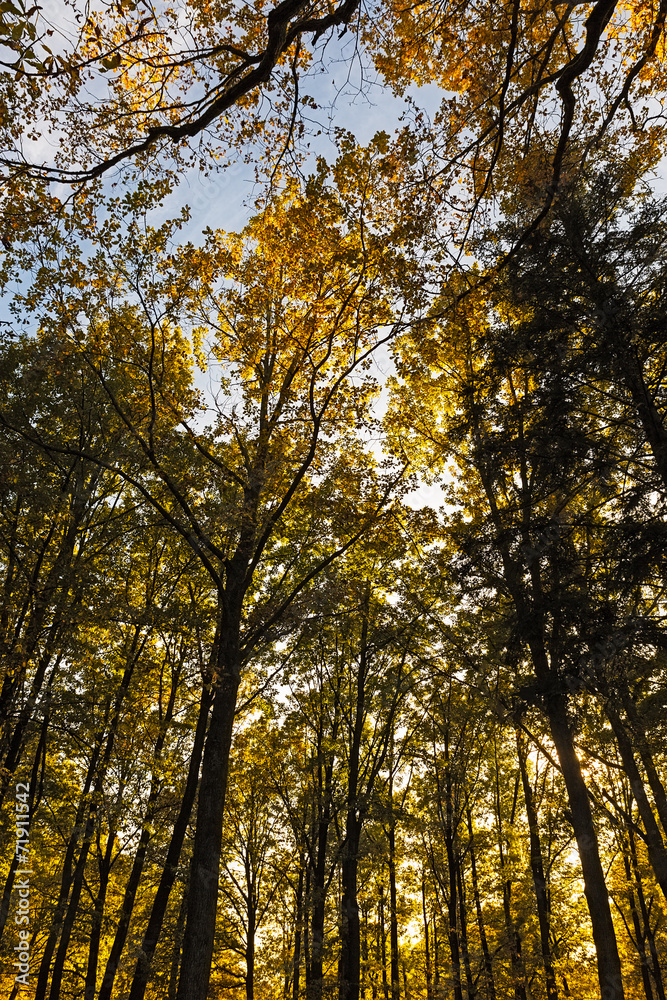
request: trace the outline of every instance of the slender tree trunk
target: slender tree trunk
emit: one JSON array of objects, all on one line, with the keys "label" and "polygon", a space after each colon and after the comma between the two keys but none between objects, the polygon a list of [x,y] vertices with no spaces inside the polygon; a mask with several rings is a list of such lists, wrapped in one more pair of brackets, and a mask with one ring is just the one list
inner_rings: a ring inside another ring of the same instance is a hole
[{"label": "slender tree trunk", "polygon": [[381,884],[379,888],[379,899],[378,903],[379,917],[379,933],[380,955],[382,983],[384,1000],[389,1000],[389,988],[387,976],[386,943],[385,908],[384,888]]},{"label": "slender tree trunk", "polygon": [[300,975],[301,953],[301,940],[304,912],[303,901],[305,859],[302,853],[300,857],[299,874],[295,904],[296,916],[294,932],[294,946],[292,966],[293,971],[292,978],[292,1000],[299,1000]]},{"label": "slender tree trunk", "polygon": [[[185,787],[160,880],[142,942],[129,994],[129,1000],[143,1000],[150,973],[151,965],[177,871],[182,848],[196,795],[201,759],[204,746],[208,719],[212,698],[210,690],[206,687],[202,693],[194,740]],[[145,825],[125,891],[121,913],[98,1000],[110,1000],[114,983],[128,931],[150,837],[150,827]]]},{"label": "slender tree trunk", "polygon": [[624,991],[615,931],[610,908],[607,886],[601,862],[596,831],[591,811],[588,793],[574,745],[564,698],[559,692],[550,699],[548,713],[551,732],[557,752],[568,796],[573,828],[577,842],[584,880],[584,889],[590,916],[595,947],[602,1000],[624,1000]]},{"label": "slender tree trunk", "polygon": [[558,993],[551,951],[551,918],[548,889],[545,874],[539,831],[539,822],[527,768],[527,756],[520,729],[517,726],[516,733],[517,756],[519,764],[530,837],[530,860],[537,905],[542,956],[545,972],[546,987],[548,1000],[558,1000]]},{"label": "slender tree trunk", "polygon": [[61,626],[60,622],[51,626],[44,651],[40,657],[29,695],[17,721],[9,741],[4,767],[3,791],[0,795],[0,806],[2,804],[10,778],[15,772],[20,762],[24,750],[26,734],[29,726],[33,719],[34,710],[43,685],[44,678],[49,665],[55,659],[52,670],[49,675],[48,685],[50,688],[57,673],[64,655],[62,651],[56,656],[54,650]]},{"label": "slender tree trunk", "polygon": [[460,851],[457,850],[456,858],[457,870],[457,882],[459,909],[459,920],[461,952],[465,974],[468,1000],[473,1000],[477,993],[476,982],[473,978],[469,951],[467,921],[467,912],[464,877]]},{"label": "slender tree trunk", "polygon": [[421,892],[422,890],[422,906],[424,930],[425,964],[427,1000],[433,1000],[433,993],[432,976],[431,961],[429,941],[429,926],[426,903],[426,888],[425,881],[422,877]]},{"label": "slender tree trunk", "polygon": [[646,382],[642,366],[635,347],[628,341],[627,330],[617,331],[613,339],[617,345],[617,355],[621,377],[630,391],[634,405],[653,455],[656,468],[662,480],[663,486],[667,491],[667,430],[653,394]]},{"label": "slender tree trunk", "polygon": [[440,945],[437,922],[437,901],[433,911],[431,924],[432,924],[433,960],[433,995],[435,1000],[439,1000],[440,996],[440,957],[439,953]]},{"label": "slender tree trunk", "polygon": [[[500,870],[502,882],[503,909],[505,928],[509,949],[513,983],[516,1000],[527,1000],[526,994],[524,970],[521,953],[521,939],[512,914],[512,878],[510,872],[509,858],[505,855],[505,843],[499,768],[498,759],[496,751],[495,764],[495,799],[497,823]],[[509,824],[513,827],[517,801],[519,776],[517,775]]]},{"label": "slender tree trunk", "polygon": [[639,956],[642,981],[646,1000],[655,1000],[651,983],[650,971],[645,942],[646,936],[638,910],[633,887],[633,878],[630,860],[625,845],[622,852],[627,884],[627,899],[630,909],[634,933],[634,937],[630,936]]},{"label": "slender tree trunk", "polygon": [[[527,594],[523,566],[511,554],[506,539],[507,531],[496,501],[494,485],[486,469],[479,466],[478,470],[488,499],[492,519],[498,534],[498,549],[502,559],[505,579],[514,604],[519,635],[530,650],[536,678],[567,791],[573,828],[577,842],[596,953],[597,967],[602,1000],[625,1000],[620,961],[606,882],[601,862],[598,841],[586,786],[576,752],[567,709],[567,697],[554,662],[557,650],[548,645],[544,614],[544,597],[538,560],[533,560],[530,569],[530,599]],[[530,508],[524,507],[524,542],[530,543],[529,523]],[[528,489],[526,469],[522,468],[523,488]],[[477,424],[475,433],[480,436],[480,428]],[[551,662],[547,653],[548,647],[552,653]]]},{"label": "slender tree trunk", "polygon": [[662,965],[656,942],[654,930],[647,923],[646,928],[647,939],[651,956],[653,980],[655,985],[658,1000],[665,1000],[665,987],[663,978]]},{"label": "slender tree trunk", "polygon": [[287,921],[283,920],[281,928],[282,934],[282,943],[283,953],[285,957],[284,965],[283,986],[283,996],[284,1000],[289,1000],[292,990],[291,990],[293,979],[293,946],[292,935],[293,927],[289,926]]},{"label": "slender tree trunk", "polygon": [[[43,768],[46,752],[46,743],[50,719],[49,700],[47,696],[47,704],[32,767],[29,788],[29,810],[28,814],[30,818],[29,831],[32,826],[34,812],[37,808],[42,795],[44,773]],[[12,892],[17,871],[22,865],[15,850],[5,884],[0,909],[0,940],[5,928],[9,913]]]},{"label": "slender tree trunk", "polygon": [[665,1000],[665,990],[661,963],[656,944],[654,931],[651,927],[649,906],[646,902],[637,856],[634,831],[631,826],[628,826],[628,842],[630,853],[630,857],[639,906],[642,918],[643,926],[651,957],[653,978],[658,1000]]},{"label": "slender tree trunk", "polygon": [[357,894],[357,882],[359,847],[363,820],[363,810],[359,802],[359,766],[364,717],[365,690],[368,667],[368,631],[370,586],[366,583],[362,607],[363,616],[360,643],[359,666],[357,673],[355,711],[348,756],[348,783],[346,829],[341,868],[342,884],[339,978],[339,1000],[359,1000],[360,968],[360,927]]},{"label": "slender tree trunk", "polygon": [[454,1000],[463,1000],[460,951],[458,928],[458,892],[456,846],[455,842],[457,825],[454,800],[453,780],[448,760],[445,778],[445,801],[446,817],[444,833],[448,873],[448,896],[447,901],[448,937],[451,960],[451,967]]},{"label": "slender tree trunk", "polygon": [[237,695],[240,679],[239,627],[235,622],[220,632],[219,672],[203,758],[190,879],[189,899],[177,1000],[206,1000],[213,954],[218,892],[224,806]]},{"label": "slender tree trunk", "polygon": [[98,810],[93,804],[89,811],[83,842],[72,882],[72,890],[62,926],[58,948],[53,967],[49,996],[50,1000],[59,1000],[61,993],[62,980],[67,952],[83,886],[85,867],[95,831],[95,825],[98,820]]},{"label": "slender tree trunk", "polygon": [[360,824],[352,811],[348,813],[346,825],[346,843],[341,864],[342,886],[341,915],[341,947],[339,981],[339,1000],[358,1000],[360,984],[360,926],[357,896],[357,882]]},{"label": "slender tree trunk", "polygon": [[470,845],[471,871],[471,878],[477,919],[478,929],[483,958],[487,991],[488,1000],[496,1000],[496,995],[492,961],[487,938],[481,903],[477,870],[471,809],[468,802],[466,802],[466,810],[467,822]]},{"label": "slender tree trunk", "polygon": [[45,1000],[52,957],[56,947],[67,908],[67,903],[73,876],[72,869],[80,832],[86,818],[92,782],[99,763],[102,745],[103,733],[100,733],[96,741],[84,782],[72,832],[64,856],[58,900],[40,964],[34,1000]]},{"label": "slender tree trunk", "polygon": [[174,937],[168,989],[168,1000],[176,1000],[179,970],[183,937],[187,911],[188,887],[187,882],[184,886],[177,918]]},{"label": "slender tree trunk", "polygon": [[251,895],[249,891],[249,896],[247,910],[247,932],[245,953],[246,967],[246,1000],[254,1000],[255,955],[256,917],[255,908],[251,901]]},{"label": "slender tree trunk", "polygon": [[326,854],[330,821],[330,801],[326,789],[329,784],[330,769],[328,767],[325,782],[325,800],[323,812],[318,822],[317,851],[314,869],[311,878],[311,912],[310,954],[308,982],[308,1000],[321,1000],[323,985],[324,932],[326,894]]},{"label": "slender tree trunk", "polygon": [[390,781],[389,793],[390,809],[390,814],[388,834],[388,860],[390,899],[390,958],[391,992],[392,1000],[400,1000],[399,959],[398,936],[397,903],[396,870],[395,827],[395,819],[393,811],[393,793],[392,782]]},{"label": "slender tree trunk", "polygon": [[310,937],[310,924],[312,916],[311,893],[311,878],[310,863],[306,864],[305,879],[305,886],[304,909],[303,932],[304,970],[304,974],[307,998],[311,998],[311,960]]},{"label": "slender tree trunk", "polygon": [[100,863],[100,880],[94,906],[91,923],[88,962],[85,984],[84,1000],[94,1000],[96,989],[100,944],[104,909],[109,881],[113,848],[116,832],[115,822],[111,822],[109,826],[106,848]]},{"label": "slender tree trunk", "polygon": [[368,928],[369,908],[368,903],[363,909],[363,927],[362,944],[361,948],[362,952],[361,980],[360,985],[360,993],[362,998],[366,998],[366,984],[368,976],[369,950]]}]

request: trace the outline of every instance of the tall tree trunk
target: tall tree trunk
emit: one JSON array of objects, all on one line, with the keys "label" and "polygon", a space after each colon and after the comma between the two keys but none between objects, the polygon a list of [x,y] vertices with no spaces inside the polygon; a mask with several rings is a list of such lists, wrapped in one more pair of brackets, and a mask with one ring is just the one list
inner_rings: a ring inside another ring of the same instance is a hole
[{"label": "tall tree trunk", "polygon": [[[512,914],[512,880],[510,864],[505,852],[505,840],[497,747],[494,743],[495,757],[495,802],[497,823],[500,870],[502,881],[503,911],[506,935],[508,943],[513,984],[516,1000],[526,1000],[525,978],[521,950],[521,939]],[[517,802],[519,777],[517,774],[509,823],[513,827]]]},{"label": "tall tree trunk", "polygon": [[348,812],[346,827],[346,841],[341,864],[341,876],[342,886],[340,942],[341,946],[339,980],[339,1000],[358,1000],[360,984],[360,926],[357,896],[357,882],[360,824],[352,810]]},{"label": "tall tree trunk", "polygon": [[295,902],[295,913],[294,944],[292,964],[292,1000],[299,1000],[301,949],[301,940],[304,912],[303,904],[304,900],[304,877],[305,859],[302,852],[299,861],[299,874]]},{"label": "tall tree trunk", "polygon": [[190,878],[189,899],[177,1000],[206,1000],[213,954],[217,906],[224,806],[228,776],[233,727],[240,676],[239,624],[235,621],[220,630],[219,672],[203,758]]},{"label": "tall tree trunk", "polygon": [[363,1000],[366,996],[366,984],[368,976],[369,950],[368,922],[370,905],[368,903],[362,908],[363,922],[363,929],[361,949],[362,955],[360,994]]},{"label": "tall tree trunk", "polygon": [[62,925],[59,943],[53,967],[49,996],[50,1000],[59,1000],[61,993],[62,980],[67,952],[83,886],[85,869],[98,818],[98,806],[94,803],[90,808],[82,846],[72,881],[72,886],[70,898]]},{"label": "tall tree trunk", "polygon": [[384,886],[380,885],[379,890],[378,910],[379,912],[379,937],[381,972],[383,992],[384,1000],[389,1000],[389,988],[387,976],[386,947],[385,903],[384,894]]},{"label": "tall tree trunk", "polygon": [[468,1000],[472,1000],[476,995],[476,981],[473,977],[469,951],[467,921],[467,910],[463,869],[460,850],[457,850],[456,860],[457,868],[457,882],[459,909],[459,921],[461,952],[465,974]]},{"label": "tall tree trunk", "polygon": [[333,769],[327,766],[325,781],[325,800],[322,814],[320,815],[317,827],[317,851],[314,868],[311,874],[311,904],[310,937],[309,941],[310,953],[308,965],[308,1000],[321,1000],[323,985],[324,937],[326,893],[326,856],[329,827],[331,821],[329,787]]},{"label": "tall tree trunk", "polygon": [[167,1000],[176,1000],[178,977],[180,962],[184,930],[187,911],[188,889],[187,882],[184,886],[175,928],[168,989],[168,996]]},{"label": "tall tree trunk", "polygon": [[357,674],[355,713],[349,748],[346,828],[341,867],[342,885],[339,978],[339,1000],[359,1000],[360,968],[360,927],[357,894],[357,879],[360,838],[363,820],[363,810],[359,802],[359,766],[364,717],[365,690],[368,665],[368,628],[370,588],[366,583],[362,607],[363,616],[360,645],[359,666]]},{"label": "tall tree trunk", "polygon": [[496,1000],[496,995],[492,961],[487,938],[481,903],[477,870],[471,808],[466,800],[466,814],[470,846],[471,870],[471,878],[477,919],[478,929],[483,958],[488,1000]]},{"label": "tall tree trunk", "polygon": [[629,933],[630,938],[636,949],[639,956],[642,981],[646,1000],[655,1000],[651,983],[650,969],[646,949],[646,936],[638,910],[633,887],[634,882],[630,859],[624,845],[622,852],[628,890],[626,894],[633,925],[634,937]]},{"label": "tall tree trunk", "polygon": [[556,748],[568,796],[573,828],[577,842],[584,880],[584,890],[590,915],[598,969],[598,976],[603,1000],[624,1000],[624,991],[615,931],[612,918],[607,887],[600,857],[597,835],[594,824],[586,785],[583,777],[568,718],[564,695],[557,691],[549,700],[548,715],[553,742]]},{"label": "tall tree trunk", "polygon": [[[98,734],[86,775],[73,827],[64,856],[61,877],[61,882],[56,907],[40,964],[34,1000],[44,1000],[47,990],[51,963],[66,912],[68,899],[72,883],[73,873],[72,869],[80,832],[89,813],[89,798],[93,780],[99,764],[99,760],[102,749],[103,731]],[[108,712],[104,721],[105,726],[108,719]]]},{"label": "tall tree trunk", "polygon": [[548,1000],[559,1000],[551,949],[551,918],[548,889],[545,874],[539,831],[539,823],[527,767],[527,754],[520,730],[517,726],[516,733],[517,759],[519,763],[530,836],[530,861],[537,905],[542,957],[545,973],[547,996]]},{"label": "tall tree trunk", "polygon": [[391,996],[392,1000],[400,1000],[399,959],[398,934],[397,903],[396,868],[395,829],[395,818],[393,810],[393,784],[390,779],[389,791],[390,813],[388,835],[388,860],[390,899],[390,958]]},{"label": "tall tree trunk", "polygon": [[647,384],[642,365],[635,346],[628,340],[627,329],[615,330],[613,341],[615,344],[620,376],[629,390],[647,440],[654,458],[655,466],[662,480],[663,487],[667,492],[667,430],[653,393]]},{"label": "tall tree trunk", "polygon": [[424,878],[422,878],[421,888],[422,896],[422,904],[424,931],[425,961],[426,984],[427,1000],[433,1000],[433,991],[432,978],[431,959],[429,941],[429,926],[426,903],[426,886]]},{"label": "tall tree trunk", "polygon": [[292,954],[292,1000],[299,1000],[299,985],[301,966],[301,930],[303,926],[303,891],[305,860],[303,852],[299,856],[299,874],[294,901],[295,918],[294,923],[294,950]]},{"label": "tall tree trunk", "polygon": [[104,854],[99,863],[100,879],[92,916],[90,934],[88,963],[85,982],[84,1000],[94,1000],[96,989],[99,954],[104,910],[111,868],[111,864],[114,842],[116,834],[115,816],[109,825],[106,848]]},{"label": "tall tree trunk", "polygon": [[[508,548],[506,524],[496,502],[495,487],[487,469],[479,466],[479,472],[489,504],[492,520],[497,533],[499,553],[502,559],[505,580],[515,608],[518,635],[530,651],[537,683],[555,747],[568,796],[573,828],[577,842],[584,882],[584,889],[591,921],[602,1000],[625,1000],[620,961],[606,882],[601,862],[598,841],[586,786],[576,752],[567,709],[567,697],[556,664],[558,649],[548,642],[544,611],[545,602],[538,559],[533,559],[530,568],[530,597],[527,591],[523,564],[516,560]],[[523,542],[530,546],[530,508],[526,505],[523,509]],[[525,495],[529,496],[526,463],[524,454],[521,476]],[[476,437],[480,437],[481,429],[477,421],[475,429]]]},{"label": "tall tree trunk", "polygon": [[305,873],[305,884],[303,934],[304,968],[304,974],[307,998],[311,997],[310,979],[311,971],[310,927],[311,909],[311,877],[310,864],[307,863]]},{"label": "tall tree trunk", "polygon": [[254,1000],[255,957],[256,917],[255,907],[252,901],[252,894],[249,890],[248,896],[247,915],[246,944],[245,952],[246,970],[246,976],[245,980],[246,988],[246,1000]]},{"label": "tall tree trunk", "polygon": [[646,901],[637,856],[634,831],[632,827],[628,824],[628,842],[632,869],[643,926],[651,957],[653,978],[658,1000],[665,1000],[665,988],[663,980],[661,963],[656,944],[654,930],[651,926],[650,917],[650,908]]},{"label": "tall tree trunk", "polygon": [[[47,692],[46,706],[37,747],[33,761],[29,786],[29,806],[28,815],[30,820],[28,830],[32,827],[34,813],[37,808],[42,795],[44,774],[44,763],[46,756],[46,743],[50,719],[49,700]],[[0,906],[0,940],[5,928],[9,913],[12,892],[17,871],[23,866],[15,849],[3,891],[2,900]]]},{"label": "tall tree trunk", "polygon": [[[158,941],[172,888],[176,877],[180,857],[197,791],[199,773],[212,697],[210,689],[203,689],[186,783],[178,815],[173,830],[166,858],[137,961],[128,1000],[143,1000],[150,973],[152,960]],[[126,887],[120,919],[107,965],[99,1000],[110,1000],[114,982],[128,930],[140,881],[150,834],[149,828],[145,827],[130,876]]]},{"label": "tall tree trunk", "polygon": [[431,923],[432,927],[433,959],[433,995],[435,1000],[439,1000],[440,994],[440,978],[441,978],[439,949],[440,949],[440,942],[438,934],[437,917],[439,905],[436,897],[436,905],[434,906]]},{"label": "tall tree trunk", "polygon": [[62,623],[52,624],[47,640],[32,681],[30,693],[15,725],[9,741],[3,772],[4,787],[0,797],[0,806],[3,800],[10,777],[15,773],[23,754],[28,727],[33,720],[34,712],[48,666],[54,661],[47,684],[48,689],[52,687],[53,681],[57,674],[64,655],[62,650],[56,655],[54,651]]},{"label": "tall tree trunk", "polygon": [[451,970],[453,985],[453,994],[454,1000],[463,1000],[460,951],[458,928],[458,890],[456,846],[455,842],[457,821],[455,810],[453,782],[450,766],[448,760],[445,778],[445,807],[446,811],[444,835],[447,859],[448,881],[447,915],[448,919],[448,937],[451,961]]}]

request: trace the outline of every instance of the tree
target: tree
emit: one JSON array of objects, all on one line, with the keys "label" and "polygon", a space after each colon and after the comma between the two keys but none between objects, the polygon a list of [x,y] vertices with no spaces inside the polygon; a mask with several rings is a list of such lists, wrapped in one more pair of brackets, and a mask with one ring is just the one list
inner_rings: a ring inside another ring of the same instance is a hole
[{"label": "tree", "polygon": [[[511,638],[505,655],[518,674],[515,684],[520,696],[540,706],[546,715],[569,797],[571,818],[578,845],[596,949],[600,987],[610,997],[623,997],[621,969],[597,836],[581,765],[576,753],[569,704],[571,696],[563,676],[572,655],[565,638],[571,631],[576,605],[567,589],[579,590],[576,568],[582,557],[577,551],[577,528],[543,554],[534,544],[550,523],[595,521],[594,509],[585,488],[588,455],[578,442],[579,427],[553,440],[553,417],[571,410],[571,388],[565,372],[552,367],[543,378],[539,357],[527,365],[523,353],[512,355],[512,343],[503,324],[503,339],[494,339],[494,331],[485,316],[486,303],[478,298],[464,307],[441,341],[434,336],[427,348],[426,362],[435,371],[434,390],[445,395],[434,420],[428,416],[431,433],[450,454],[454,449],[464,479],[456,499],[469,512],[470,524],[460,519],[453,529],[460,556],[459,570],[467,588],[492,588],[498,594],[499,614],[512,616]],[[444,420],[449,432],[436,430],[448,394],[452,402],[452,417]],[[520,663],[527,655],[535,674],[521,677]],[[563,558],[566,544],[569,571],[564,571]]]},{"label": "tree", "polygon": [[[211,234],[206,250],[186,249],[157,285],[146,285],[144,254],[163,249],[167,231],[152,233],[143,241],[135,228],[123,250],[125,283],[133,282],[141,305],[116,306],[116,271],[109,288],[106,256],[97,258],[98,289],[88,275],[50,324],[62,330],[63,343],[94,374],[119,425],[127,430],[130,444],[118,466],[51,436],[38,442],[52,454],[84,455],[121,475],[187,545],[206,569],[218,603],[209,677],[214,697],[203,757],[179,998],[205,994],[213,946],[221,830],[234,712],[243,663],[272,631],[308,584],[375,521],[396,479],[376,477],[355,433],[362,426],[374,383],[367,376],[354,385],[351,376],[366,367],[375,344],[375,329],[394,318],[380,288],[378,266],[392,255],[376,236],[364,233],[364,217],[345,219],[344,207],[320,177],[308,195],[284,199],[241,237]],[[182,336],[172,320],[172,301],[160,298],[174,287],[188,293],[193,311],[215,334],[213,353],[223,367],[215,424],[202,434],[191,428],[197,397],[188,382],[188,363]],[[331,510],[328,533],[334,543],[308,548],[310,531],[322,538],[326,506],[343,485],[344,494]],[[77,317],[86,309],[89,327],[83,330]],[[236,281],[216,292],[220,279]],[[296,542],[296,558],[285,554]],[[36,441],[33,428],[22,431]]]}]

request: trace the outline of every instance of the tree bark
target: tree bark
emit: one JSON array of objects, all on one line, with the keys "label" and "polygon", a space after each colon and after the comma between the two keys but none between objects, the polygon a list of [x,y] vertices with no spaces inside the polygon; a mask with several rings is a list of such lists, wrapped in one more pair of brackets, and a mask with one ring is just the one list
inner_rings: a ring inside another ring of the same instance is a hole
[{"label": "tree bark", "polygon": [[476,985],[473,977],[469,949],[467,922],[467,911],[464,875],[459,843],[456,856],[457,868],[457,882],[459,913],[459,920],[461,952],[465,974],[468,1000],[474,1000],[476,993]]},{"label": "tree bark", "polygon": [[168,991],[168,1000],[176,1000],[178,982],[178,978],[184,930],[187,911],[188,887],[187,882],[184,887],[176,923],[173,945]]},{"label": "tree bark", "polygon": [[[489,504],[491,519],[497,533],[497,550],[502,560],[505,582],[514,606],[518,638],[529,648],[534,668],[540,703],[546,715],[559,761],[568,796],[573,829],[576,837],[584,881],[584,889],[591,921],[602,1000],[625,1000],[620,961],[606,883],[586,785],[576,752],[568,714],[567,696],[556,666],[558,647],[548,642],[544,610],[545,603],[539,560],[533,559],[529,568],[530,586],[526,585],[524,565],[511,554],[507,538],[507,525],[496,501],[495,486],[487,468],[480,464],[478,470]],[[524,504],[522,512],[521,535],[525,544],[530,545],[530,505]],[[524,495],[529,496],[526,455],[521,454],[521,478]],[[479,440],[482,430],[476,418],[475,435]],[[520,427],[519,446],[525,445]]]},{"label": "tree bark", "polygon": [[[129,994],[129,1000],[143,1000],[150,973],[152,959],[158,942],[162,924],[178,869],[178,865],[198,786],[200,766],[212,697],[209,689],[205,688],[202,694],[193,747],[184,791],[160,880],[144,935]],[[107,965],[100,1000],[110,1000],[114,982],[128,930],[137,890],[139,885],[150,833],[146,830],[145,843],[139,847],[125,892],[121,917]]]},{"label": "tree bark", "polygon": [[324,933],[326,895],[326,856],[329,828],[331,820],[331,811],[330,790],[332,774],[332,769],[328,764],[325,768],[324,793],[325,798],[322,811],[317,822],[316,855],[310,881],[311,912],[309,946],[310,952],[308,963],[307,992],[308,1000],[321,1000],[323,987]]},{"label": "tree bark", "polygon": [[390,959],[391,993],[392,1000],[400,1000],[399,959],[398,934],[397,903],[396,868],[395,829],[395,819],[393,811],[393,791],[392,782],[390,781],[389,791],[390,813],[388,836],[388,860],[390,899]]},{"label": "tree bark", "polygon": [[359,1000],[360,976],[360,927],[357,894],[357,881],[359,846],[363,819],[363,810],[359,801],[359,762],[364,719],[365,690],[368,665],[368,627],[370,588],[367,583],[363,601],[363,616],[357,677],[354,721],[349,748],[346,829],[341,868],[342,886],[339,979],[339,1000]]},{"label": "tree bark", "polygon": [[[34,1000],[44,1000],[47,990],[51,963],[66,912],[68,899],[73,877],[72,869],[80,832],[86,819],[90,793],[102,750],[103,731],[97,737],[86,775],[73,827],[63,861],[60,889],[53,919],[40,964]],[[108,714],[104,724],[108,722]]]},{"label": "tree bark", "polygon": [[[499,768],[496,745],[495,766],[495,800],[497,824],[499,858],[502,883],[503,910],[505,929],[509,950],[514,993],[516,1000],[527,1000],[526,994],[524,970],[521,952],[521,939],[512,914],[512,878],[510,872],[509,859],[505,853],[505,843]],[[510,826],[514,824],[516,806],[518,790],[518,775],[515,785],[510,821]]]},{"label": "tree bark", "polygon": [[628,825],[628,842],[632,869],[643,926],[651,957],[653,978],[655,985],[658,1000],[665,1000],[665,989],[663,980],[661,963],[656,944],[654,930],[651,926],[649,905],[647,905],[640,874],[633,829]]},{"label": "tree bark", "polygon": [[551,919],[548,889],[545,874],[539,831],[539,823],[527,767],[527,756],[520,729],[516,727],[517,758],[519,763],[530,836],[530,861],[537,905],[542,957],[545,971],[546,988],[548,1000],[558,1000],[558,993],[551,949]]},{"label": "tree bark", "polygon": [[381,884],[379,888],[378,910],[379,916],[379,946],[382,983],[384,1000],[389,1000],[389,986],[387,977],[386,960],[386,937],[385,914],[385,907],[384,888]]},{"label": "tree bark", "polygon": [[629,846],[626,850],[624,844],[622,852],[628,888],[626,893],[633,923],[634,937],[628,932],[632,942],[636,949],[639,956],[642,981],[646,1000],[655,1000],[652,987],[647,953],[645,943],[646,936],[638,910],[633,887],[633,880],[630,860],[628,856]]},{"label": "tree bark", "polygon": [[246,1000],[254,1000],[255,957],[256,917],[255,909],[252,899],[252,893],[248,892],[247,919],[246,944],[245,952],[246,968]]},{"label": "tree bark", "polygon": [[470,846],[471,870],[471,877],[478,927],[483,958],[488,1000],[496,1000],[496,995],[492,961],[487,938],[481,903],[477,870],[471,809],[468,802],[466,802],[466,814]]},{"label": "tree bark", "polygon": [[219,672],[203,758],[191,869],[187,916],[177,1000],[206,1000],[214,945],[218,892],[224,806],[228,775],[233,726],[240,675],[239,624],[233,623],[220,630]]},{"label": "tree bark", "polygon": [[458,930],[458,888],[456,846],[455,842],[457,821],[455,815],[455,810],[453,786],[453,780],[448,760],[445,778],[445,800],[446,818],[444,834],[448,873],[448,892],[447,905],[448,927],[448,937],[450,952],[454,1000],[463,1000],[460,949]]},{"label": "tree bark", "polygon": [[429,941],[429,927],[426,903],[426,887],[425,880],[422,878],[421,890],[422,894],[422,905],[424,929],[425,964],[426,982],[427,1000],[432,1000],[433,994],[431,960]]},{"label": "tree bark", "polygon": [[116,823],[114,819],[109,825],[106,848],[104,854],[99,860],[100,881],[94,905],[91,922],[88,963],[85,982],[84,1000],[94,1000],[96,989],[99,954],[104,910],[110,874],[114,840],[116,835]]},{"label": "tree bark", "polygon": [[620,961],[606,882],[600,858],[597,836],[591,810],[587,789],[576,752],[563,695],[556,691],[549,700],[548,715],[552,737],[556,748],[569,800],[572,825],[577,842],[584,880],[584,890],[591,920],[602,1000],[624,1000],[624,992]]},{"label": "tree bark", "polygon": [[300,857],[299,874],[295,904],[296,916],[294,934],[294,947],[292,965],[292,1000],[299,1000],[300,975],[301,953],[301,939],[303,919],[303,900],[305,860],[302,853]]}]

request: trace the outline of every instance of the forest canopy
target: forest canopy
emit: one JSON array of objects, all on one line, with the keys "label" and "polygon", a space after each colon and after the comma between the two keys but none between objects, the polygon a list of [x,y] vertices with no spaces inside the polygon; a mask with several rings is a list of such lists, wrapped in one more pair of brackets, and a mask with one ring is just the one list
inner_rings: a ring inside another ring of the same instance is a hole
[{"label": "forest canopy", "polygon": [[[0,983],[10,1000],[664,1000],[667,976],[667,643],[664,624],[667,535],[667,205],[659,184],[667,127],[666,2],[438,2],[131,0],[104,2],[0,0]],[[196,185],[206,209],[188,204]]]}]

